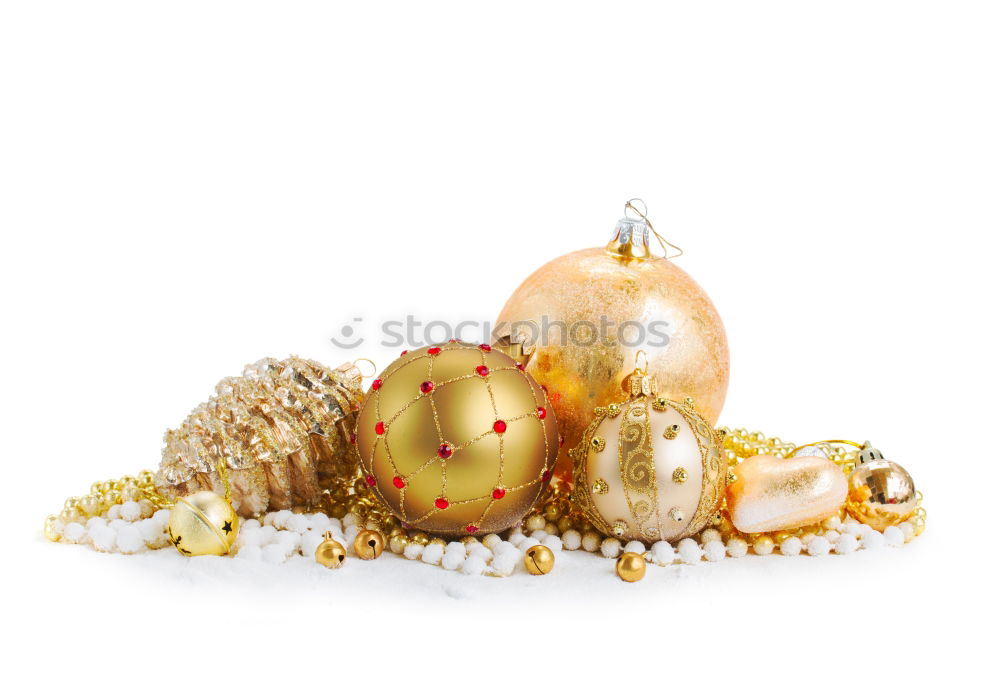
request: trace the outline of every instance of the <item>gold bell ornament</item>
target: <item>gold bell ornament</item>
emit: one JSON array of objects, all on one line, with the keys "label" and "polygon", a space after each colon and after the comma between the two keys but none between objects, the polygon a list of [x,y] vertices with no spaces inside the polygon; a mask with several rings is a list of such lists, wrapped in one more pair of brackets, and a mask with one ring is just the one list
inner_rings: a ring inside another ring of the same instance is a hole
[{"label": "gold bell ornament", "polygon": [[848,477],[848,493],[846,507],[849,513],[860,522],[867,524],[880,532],[893,525],[898,525],[912,516],[918,504],[918,495],[911,477],[907,471],[899,465],[885,459],[881,453],[866,441],[855,458],[855,467]]},{"label": "gold bell ornament", "polygon": [[359,412],[356,432],[357,450],[366,484],[376,497],[404,523],[438,535],[456,536],[504,531],[519,522],[534,504],[551,477],[558,449],[558,430],[552,410],[543,388],[509,355],[487,344],[477,345],[453,341],[405,352],[374,380]]},{"label": "gold bell ornament", "polygon": [[542,545],[536,545],[529,548],[524,555],[524,561],[526,569],[532,575],[542,575],[550,573],[554,566],[555,559],[554,554],[549,547]]},{"label": "gold bell ornament", "polygon": [[696,412],[693,400],[674,402],[658,394],[656,379],[647,373],[644,352],[636,356],[636,368],[622,383],[628,394],[627,399],[595,409],[596,418],[585,431],[573,454],[575,467],[572,499],[586,514],[594,526],[607,536],[650,543],[661,540],[672,541],[695,534],[707,524],[722,504],[726,474],[719,437],[714,429]]},{"label": "gold bell ornament", "polygon": [[385,538],[380,532],[373,530],[361,530],[356,536],[353,545],[354,552],[360,558],[364,560],[371,560],[379,557],[383,552],[385,545]]},{"label": "gold bell ornament", "polygon": [[[707,294],[679,267],[668,260],[681,254],[680,249],[666,242],[652,227],[641,199],[633,199],[625,205],[625,217],[619,220],[606,246],[585,249],[554,259],[531,274],[511,296],[497,318],[494,338],[522,343],[532,355],[526,369],[548,392],[568,448],[577,445],[590,421],[590,410],[618,399],[620,382],[630,371],[636,352],[641,348],[649,354],[649,374],[658,380],[663,395],[673,400],[691,396],[697,401],[694,410],[710,425],[717,421],[725,399],[729,375],[729,352],[723,323]],[[567,448],[557,463],[556,476],[569,482],[573,474]],[[650,234],[663,245],[664,257],[650,251]],[[669,246],[677,253],[666,257]]]},{"label": "gold bell ornament", "polygon": [[330,531],[324,532],[324,540],[318,545],[314,554],[316,562],[328,568],[339,568],[344,562],[346,558],[346,550],[340,542],[334,539]]},{"label": "gold bell ornament", "polygon": [[227,555],[236,539],[239,523],[239,518],[228,499],[212,491],[201,491],[194,494],[177,498],[172,505],[167,528],[169,539],[178,552],[186,556],[213,555]]}]

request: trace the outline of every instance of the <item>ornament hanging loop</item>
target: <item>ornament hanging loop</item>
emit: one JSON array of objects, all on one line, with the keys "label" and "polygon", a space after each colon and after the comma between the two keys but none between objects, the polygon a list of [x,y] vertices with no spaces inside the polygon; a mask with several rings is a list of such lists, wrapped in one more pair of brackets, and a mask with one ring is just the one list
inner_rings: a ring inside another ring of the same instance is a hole
[{"label": "ornament hanging loop", "polygon": [[635,355],[635,363],[636,371],[644,375],[647,373],[648,363],[648,358],[646,352],[640,348]]},{"label": "ornament hanging loop", "polygon": [[228,471],[228,467],[226,463],[225,457],[220,457],[217,465],[217,469],[224,489],[224,497],[226,501],[231,503],[231,489]]},{"label": "ornament hanging loop", "polygon": [[[630,211],[635,214],[641,219],[656,238],[663,249],[665,259],[669,260],[684,255],[683,249],[665,240],[656,230],[647,216],[648,209],[644,201],[640,198],[632,198],[627,201],[624,210],[627,218],[629,215]],[[670,254],[671,249],[677,252],[674,254]]]},{"label": "ornament hanging loop", "polygon": [[371,359],[367,358],[359,358],[354,360],[352,364],[360,370],[359,363],[364,362],[370,364],[372,368],[370,374],[366,374],[362,373],[362,378],[367,378],[373,376],[378,372],[377,367]]}]

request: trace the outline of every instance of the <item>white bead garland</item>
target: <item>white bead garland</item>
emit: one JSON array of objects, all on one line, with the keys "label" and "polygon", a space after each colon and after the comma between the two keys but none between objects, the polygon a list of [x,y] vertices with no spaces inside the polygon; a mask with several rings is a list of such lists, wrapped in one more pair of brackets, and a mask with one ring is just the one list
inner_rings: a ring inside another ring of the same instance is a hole
[{"label": "white bead garland", "polygon": [[620,541],[614,538],[607,538],[601,543],[600,547],[602,555],[606,558],[618,558],[621,549],[621,545]]},{"label": "white bead garland", "polygon": [[[773,536],[763,535],[748,539],[735,534],[727,538],[713,527],[702,531],[697,538],[684,538],[673,545],[664,541],[655,542],[648,548],[640,541],[622,541],[612,537],[604,537],[592,530],[583,532],[569,527],[563,531],[540,515],[534,515],[504,535],[490,534],[479,540],[425,544],[409,541],[399,551],[403,557],[473,576],[484,575],[504,577],[523,571],[523,553],[535,545],[545,545],[554,552],[584,550],[613,560],[625,552],[639,553],[656,566],[723,561],[726,557],[739,558],[749,554],[768,555],[777,551],[786,556],[808,555],[849,554],[861,548],[867,550],[902,546],[916,538],[916,529],[908,522],[889,527],[882,533],[848,518],[842,521],[833,518],[823,523],[821,532],[782,536],[777,547]],[[251,519],[241,520],[233,555],[241,560],[280,564],[298,555],[311,559],[326,532],[348,549],[364,524],[353,512],[338,520],[324,513],[302,514],[282,510],[266,514],[261,520]],[[153,510],[151,503],[129,501],[111,507],[103,517],[92,517],[83,522],[59,522],[56,531],[62,542],[88,544],[98,551],[133,554],[170,545],[166,529],[169,518],[169,509]]]},{"label": "white bead garland", "polygon": [[799,537],[791,536],[782,541],[780,546],[780,550],[783,555],[790,556],[798,555],[802,552],[803,542]]},{"label": "white bead garland", "polygon": [[722,543],[721,539],[712,539],[704,545],[704,554],[706,559],[711,562],[718,562],[725,558],[726,554],[726,546]]}]

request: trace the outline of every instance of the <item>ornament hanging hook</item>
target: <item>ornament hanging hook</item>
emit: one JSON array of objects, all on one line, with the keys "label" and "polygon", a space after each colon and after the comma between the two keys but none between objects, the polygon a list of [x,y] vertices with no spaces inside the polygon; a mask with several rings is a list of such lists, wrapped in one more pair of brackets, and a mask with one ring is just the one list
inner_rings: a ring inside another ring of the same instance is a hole
[{"label": "ornament hanging hook", "polygon": [[360,366],[359,368],[357,363],[366,362],[372,366],[372,370],[370,374],[362,374],[362,378],[367,378],[373,376],[377,373],[377,367],[373,361],[368,358],[359,358],[354,360],[352,364],[360,370]]},{"label": "ornament hanging hook", "polygon": [[224,497],[226,501],[231,503],[231,490],[227,466],[225,456],[220,456],[217,464],[217,468],[224,490]]},{"label": "ornament hanging hook", "polygon": [[[684,254],[683,249],[667,241],[657,232],[647,216],[648,208],[644,201],[640,198],[632,198],[626,202],[624,210],[626,216],[629,216],[630,211],[638,215],[657,239],[664,251],[664,259],[670,259],[678,257]],[[670,249],[676,250],[676,254],[670,254]],[[637,204],[641,204],[641,209]]]},{"label": "ornament hanging hook", "polygon": [[[646,352],[641,349],[636,352],[635,357],[635,366],[638,371],[643,374],[647,373],[648,363],[648,358]],[[639,363],[641,358],[641,364]]]}]

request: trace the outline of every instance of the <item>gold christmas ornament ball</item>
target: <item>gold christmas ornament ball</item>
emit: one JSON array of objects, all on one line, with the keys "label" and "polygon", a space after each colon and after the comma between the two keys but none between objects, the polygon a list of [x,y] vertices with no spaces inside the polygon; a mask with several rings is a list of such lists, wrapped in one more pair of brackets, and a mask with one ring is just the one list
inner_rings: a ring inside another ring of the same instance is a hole
[{"label": "gold christmas ornament ball", "polygon": [[587,515],[591,523],[604,534],[620,539],[650,543],[661,540],[672,541],[695,534],[707,525],[723,502],[726,466],[717,433],[689,402],[674,402],[657,394],[655,380],[638,369],[626,380],[631,395],[624,402],[596,409],[596,417],[573,452],[575,466],[573,500]]},{"label": "gold christmas ornament ball", "polygon": [[642,555],[634,552],[626,552],[620,556],[616,563],[615,569],[618,577],[627,582],[635,582],[640,580],[644,577],[646,570],[646,561]]},{"label": "gold christmas ornament ball", "polygon": [[211,555],[223,555],[228,554],[237,536],[239,519],[231,504],[222,496],[212,491],[202,491],[178,498],[173,505],[170,514],[167,528],[170,541],[179,552],[186,556]]},{"label": "gold christmas ornament ball", "polygon": [[524,555],[524,560],[525,566],[529,573],[533,575],[542,575],[550,573],[554,566],[555,559],[552,551],[547,546],[541,545],[536,545],[529,548]]},{"label": "gold christmas ornament ball", "polygon": [[620,220],[611,241],[606,247],[581,250],[555,259],[531,274],[516,290],[498,315],[494,338],[509,336],[532,352],[526,371],[547,388],[566,442],[555,472],[560,479],[570,480],[572,468],[567,449],[577,444],[590,421],[592,408],[616,401],[620,395],[619,383],[629,373],[637,351],[642,348],[649,357],[648,372],[659,380],[662,394],[674,400],[692,395],[697,401],[697,412],[711,425],[717,421],[726,396],[730,364],[726,334],[719,314],[702,288],[677,265],[650,251],[648,221],[628,218]]},{"label": "gold christmas ornament ball", "polygon": [[385,545],[385,538],[380,532],[372,530],[362,530],[356,535],[353,545],[354,552],[360,559],[369,560],[379,557],[383,552]]},{"label": "gold christmas ornament ball", "polygon": [[917,492],[912,478],[906,470],[899,465],[883,458],[881,453],[874,449],[866,442],[855,461],[855,468],[848,477],[848,490],[846,509],[855,519],[881,532],[890,526],[897,525],[910,518],[917,506]]},{"label": "gold christmas ornament ball", "polygon": [[451,537],[504,531],[520,521],[533,505],[551,477],[558,449],[559,436],[554,414],[543,388],[512,358],[494,347],[454,341],[405,352],[374,380],[359,413],[356,434],[357,449],[365,481],[376,496],[399,520],[433,534]]},{"label": "gold christmas ornament ball", "polygon": [[332,538],[332,534],[328,530],[324,535],[324,540],[317,547],[314,555],[316,562],[328,568],[339,568],[344,562],[346,558],[346,550],[341,543]]}]

